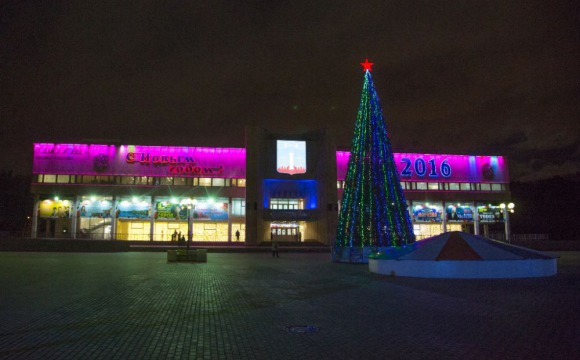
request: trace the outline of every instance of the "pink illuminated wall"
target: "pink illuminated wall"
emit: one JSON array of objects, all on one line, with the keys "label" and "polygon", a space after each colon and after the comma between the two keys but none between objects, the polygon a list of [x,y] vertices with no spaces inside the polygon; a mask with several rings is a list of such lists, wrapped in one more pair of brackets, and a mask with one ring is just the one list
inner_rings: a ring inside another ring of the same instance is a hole
[{"label": "pink illuminated wall", "polygon": [[[67,144],[37,143],[34,146],[33,173],[38,174],[124,175],[129,176],[164,176],[246,178],[245,158],[246,152],[244,148],[221,148],[124,145]],[[500,156],[479,156],[403,153],[395,153],[394,157],[402,181],[472,182],[509,182],[508,170],[506,160]],[[345,180],[350,153],[343,151],[336,151],[337,180]]]},{"label": "pink illuminated wall", "polygon": [[[402,181],[462,182],[505,183],[509,182],[509,178],[507,164],[503,156],[479,156],[403,153],[394,153],[394,157],[401,180]],[[341,151],[337,151],[336,155],[337,163],[337,180],[345,180],[350,152]]]},{"label": "pink illuminated wall", "polygon": [[34,147],[33,173],[48,174],[120,175],[137,176],[164,176],[245,178],[245,148],[219,148],[123,145],[55,144],[37,143]]}]

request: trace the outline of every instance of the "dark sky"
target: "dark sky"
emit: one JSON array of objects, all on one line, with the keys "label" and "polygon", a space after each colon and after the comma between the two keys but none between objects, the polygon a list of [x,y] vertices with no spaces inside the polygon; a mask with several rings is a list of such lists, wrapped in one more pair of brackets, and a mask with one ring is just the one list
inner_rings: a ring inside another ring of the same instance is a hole
[{"label": "dark sky", "polygon": [[336,129],[338,145],[350,146],[363,80],[361,63],[367,56],[375,65],[372,72],[395,151],[508,156],[512,180],[531,180],[580,172],[580,7],[578,1],[541,0],[453,1],[370,0],[366,1],[113,1],[0,1],[0,62],[1,170],[30,173],[32,142],[80,142],[86,139],[119,139],[123,144],[244,147],[244,125],[264,126],[276,132],[296,132],[329,127]]}]

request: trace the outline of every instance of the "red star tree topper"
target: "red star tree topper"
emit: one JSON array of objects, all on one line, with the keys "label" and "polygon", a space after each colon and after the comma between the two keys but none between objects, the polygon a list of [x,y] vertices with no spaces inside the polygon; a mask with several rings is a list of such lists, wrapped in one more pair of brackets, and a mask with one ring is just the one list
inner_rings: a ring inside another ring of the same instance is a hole
[{"label": "red star tree topper", "polygon": [[363,67],[363,71],[367,71],[368,70],[369,72],[373,70],[371,68],[374,63],[368,61],[368,58],[366,58],[364,63],[360,63]]}]

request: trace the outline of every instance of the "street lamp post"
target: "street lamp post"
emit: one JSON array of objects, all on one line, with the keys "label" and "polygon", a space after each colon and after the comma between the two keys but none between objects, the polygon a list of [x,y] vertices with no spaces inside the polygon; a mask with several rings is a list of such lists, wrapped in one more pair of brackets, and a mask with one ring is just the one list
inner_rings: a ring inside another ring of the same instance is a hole
[{"label": "street lamp post", "polygon": [[197,201],[196,199],[192,199],[188,206],[188,233],[187,250],[189,250],[190,242],[192,241],[193,237],[193,223],[194,217]]},{"label": "street lamp post", "polygon": [[500,207],[504,213],[505,234],[506,238],[506,242],[511,243],[511,231],[509,219],[509,213],[513,213],[514,211],[515,206],[513,203],[509,203],[507,206],[503,203],[499,205],[501,206]]}]

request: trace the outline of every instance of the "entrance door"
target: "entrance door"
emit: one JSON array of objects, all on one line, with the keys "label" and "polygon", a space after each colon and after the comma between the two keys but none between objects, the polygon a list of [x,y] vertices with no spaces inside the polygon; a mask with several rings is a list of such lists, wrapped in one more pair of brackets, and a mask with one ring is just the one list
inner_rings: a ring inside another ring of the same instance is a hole
[{"label": "entrance door", "polygon": [[271,224],[271,236],[272,240],[276,239],[274,240],[285,242],[299,242],[300,240],[299,232],[299,228],[298,224],[294,223],[289,224],[282,224],[284,225],[276,224]]}]

